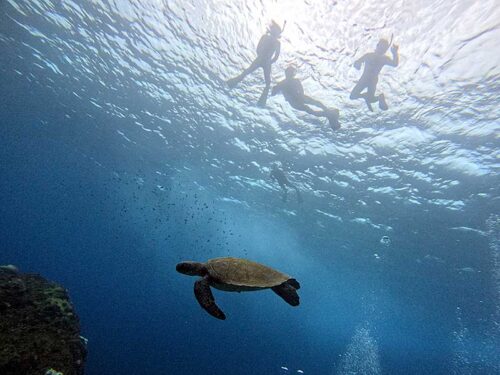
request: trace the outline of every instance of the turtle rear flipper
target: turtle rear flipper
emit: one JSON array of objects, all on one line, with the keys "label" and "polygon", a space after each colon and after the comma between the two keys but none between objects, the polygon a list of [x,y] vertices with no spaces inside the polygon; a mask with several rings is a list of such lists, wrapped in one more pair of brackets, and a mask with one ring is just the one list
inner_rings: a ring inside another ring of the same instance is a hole
[{"label": "turtle rear flipper", "polygon": [[[272,290],[289,304],[293,306],[298,306],[299,304],[299,295],[298,295],[296,290],[292,284],[287,281],[277,286],[273,287],[272,286]],[[299,283],[295,281],[295,283],[297,283],[298,284]]]},{"label": "turtle rear flipper", "polygon": [[296,289],[300,289],[300,285],[298,281],[296,279],[292,278],[288,280],[287,283],[294,287]]},{"label": "turtle rear flipper", "polygon": [[194,290],[195,296],[198,302],[202,308],[206,310],[209,314],[218,319],[225,320],[226,318],[225,314],[220,309],[216,304],[207,279],[204,278],[199,280],[194,283]]}]

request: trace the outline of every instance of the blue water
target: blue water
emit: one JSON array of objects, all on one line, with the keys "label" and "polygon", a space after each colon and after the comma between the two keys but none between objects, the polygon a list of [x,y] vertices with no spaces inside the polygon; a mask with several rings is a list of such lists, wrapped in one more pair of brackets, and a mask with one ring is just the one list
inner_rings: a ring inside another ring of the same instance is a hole
[{"label": "blue water", "polygon": [[[500,206],[499,7],[495,1],[430,1],[395,5],[388,1],[137,1],[3,0],[0,5],[0,264],[15,264],[24,272],[36,272],[67,287],[81,319],[82,335],[89,339],[88,374],[295,374],[421,374],[500,374]],[[301,284],[301,305],[293,309],[270,291],[237,294],[213,292],[228,319],[220,322],[205,313],[193,297],[194,278],[175,273],[175,263],[230,255],[259,261],[294,276]],[[282,79],[286,64],[295,63],[307,92],[341,111],[342,129],[334,134],[323,121],[292,110],[282,98],[271,98],[265,110],[254,105],[264,85],[259,71],[230,92],[222,82],[237,73],[252,60],[255,45],[270,19],[288,23],[282,39],[283,52],[273,71],[273,80]],[[382,71],[379,87],[388,97],[390,111],[369,113],[362,102],[347,99],[359,73],[351,67],[355,58],[372,49],[378,38],[393,35],[400,48],[400,67]],[[293,190],[285,204],[277,185],[269,178],[269,167],[277,161],[302,192],[304,203],[297,204]],[[388,235],[390,245],[379,242]]]}]

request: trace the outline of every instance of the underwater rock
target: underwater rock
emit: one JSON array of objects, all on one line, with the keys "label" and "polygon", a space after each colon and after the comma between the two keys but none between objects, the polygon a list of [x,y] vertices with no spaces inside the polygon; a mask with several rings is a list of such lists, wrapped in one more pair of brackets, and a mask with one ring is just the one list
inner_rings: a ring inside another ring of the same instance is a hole
[{"label": "underwater rock", "polygon": [[0,266],[0,375],[43,375],[48,374],[83,375],[86,355],[86,347],[80,336],[79,320],[70,301],[66,290],[57,284],[48,281],[36,274],[22,274],[13,266]]},{"label": "underwater rock", "polygon": [[48,369],[44,375],[64,375],[63,373],[56,371],[52,369],[49,369],[49,371]]},{"label": "underwater rock", "polygon": [[2,269],[6,271],[10,271],[12,273],[17,273],[19,272],[16,266],[12,265],[2,265],[4,266],[0,266],[0,269]]}]

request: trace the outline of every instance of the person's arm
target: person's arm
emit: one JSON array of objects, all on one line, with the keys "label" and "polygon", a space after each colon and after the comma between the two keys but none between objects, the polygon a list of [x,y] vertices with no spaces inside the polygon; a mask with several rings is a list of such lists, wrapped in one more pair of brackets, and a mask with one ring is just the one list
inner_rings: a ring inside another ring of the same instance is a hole
[{"label": "person's arm", "polygon": [[361,68],[361,64],[364,63],[368,55],[367,53],[360,58],[354,62],[353,66],[358,70]]},{"label": "person's arm", "polygon": [[278,40],[277,45],[277,46],[275,50],[274,56],[271,61],[271,63],[272,63],[276,62],[279,57],[280,51],[280,43]]},{"label": "person's arm", "polygon": [[396,45],[391,46],[392,60],[387,61],[387,65],[395,67],[397,67],[399,63],[398,46]]}]

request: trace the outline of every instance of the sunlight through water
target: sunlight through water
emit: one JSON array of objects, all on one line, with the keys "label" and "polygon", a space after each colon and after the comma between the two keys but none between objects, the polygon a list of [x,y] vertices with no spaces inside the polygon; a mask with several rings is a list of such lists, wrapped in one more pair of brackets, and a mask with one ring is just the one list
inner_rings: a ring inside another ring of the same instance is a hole
[{"label": "sunlight through water", "polygon": [[[52,144],[68,152],[33,169],[45,171],[76,154],[96,168],[89,180],[100,173],[110,180],[101,185],[106,202],[120,202],[120,215],[136,223],[130,231],[171,264],[195,249],[198,257],[226,256],[257,257],[316,282],[303,286],[300,324],[284,314],[279,323],[294,325],[296,337],[307,337],[325,352],[304,349],[303,357],[324,356],[331,367],[323,373],[352,374],[381,374],[391,362],[395,367],[413,358],[393,359],[405,351],[425,358],[423,371],[441,363],[439,348],[446,351],[455,374],[500,368],[495,361],[500,325],[499,243],[500,180],[500,4],[498,0],[85,0],[1,0],[0,70],[8,87],[23,87],[27,94],[38,92],[54,106],[43,105],[49,115],[5,132],[23,152],[10,177],[25,166],[24,149],[37,144]],[[266,82],[260,68],[231,89],[226,81],[242,72],[255,58],[257,44],[273,20],[283,28],[280,57],[272,66],[272,86],[284,79],[286,67],[294,66],[307,94],[339,112],[340,129],[332,130],[325,119],[295,110],[281,95],[269,96],[265,107],[256,105]],[[350,93],[362,74],[352,64],[363,55],[374,50],[381,37],[399,47],[399,66],[382,68],[376,93],[384,93],[389,110],[368,110],[363,100],[350,100]],[[311,366],[263,349],[276,372],[312,374]],[[239,326],[248,336],[271,332],[266,340],[253,337],[259,344],[272,346],[275,333],[266,314],[252,327],[241,313]],[[243,301],[255,301],[226,295],[220,298],[232,320],[235,311],[258,315],[261,304],[247,308]],[[286,196],[271,176],[276,165],[283,169],[291,182]],[[21,94],[13,122],[35,111]],[[92,209],[107,205],[84,194],[92,190],[83,184],[81,196]],[[373,314],[362,314],[366,295],[373,296]],[[397,341],[399,328],[422,335]],[[184,298],[184,278],[171,296]],[[41,138],[19,137],[27,127]],[[11,200],[16,221],[18,200]],[[5,91],[5,104],[16,94]],[[34,224],[31,231],[49,235]],[[192,304],[186,306],[198,312],[198,307],[190,295]],[[8,185],[11,194],[24,191]],[[211,334],[222,332],[206,324]],[[429,338],[428,348],[417,347]],[[39,200],[60,194],[49,192]],[[210,366],[218,361],[204,358]],[[427,361],[428,352],[436,355]]]}]

